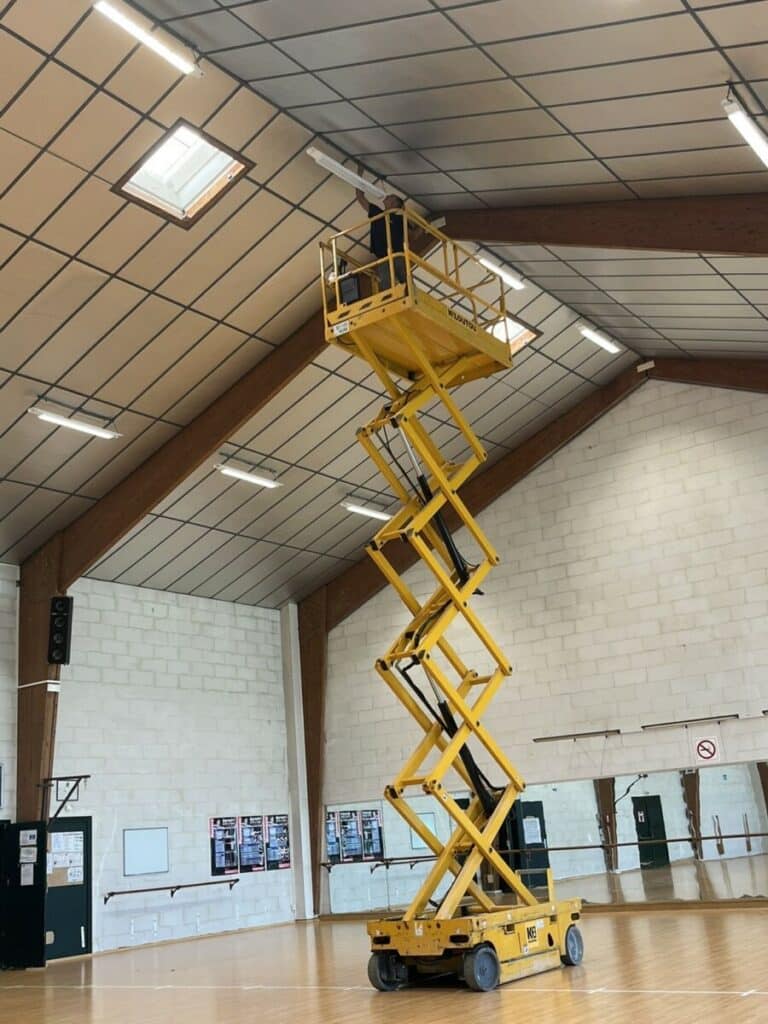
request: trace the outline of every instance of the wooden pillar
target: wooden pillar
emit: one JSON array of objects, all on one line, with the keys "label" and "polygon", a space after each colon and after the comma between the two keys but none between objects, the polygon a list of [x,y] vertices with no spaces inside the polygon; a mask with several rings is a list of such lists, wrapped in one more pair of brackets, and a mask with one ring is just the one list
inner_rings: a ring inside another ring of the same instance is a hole
[{"label": "wooden pillar", "polygon": [[700,780],[698,768],[691,770],[684,770],[680,771],[681,782],[688,821],[689,831],[691,835],[691,845],[696,859],[701,860],[703,856],[701,834]]},{"label": "wooden pillar", "polygon": [[307,779],[307,792],[309,811],[310,850],[315,913],[319,911],[320,893],[320,878],[324,828],[323,814],[324,732],[328,635],[326,613],[326,589],[324,585],[300,603],[298,609],[299,638]]},{"label": "wooden pillar", "polygon": [[62,594],[59,575],[60,567],[61,537],[59,533],[43,548],[24,563],[21,570],[19,601],[19,640],[17,744],[17,820],[47,820],[50,790],[41,787],[41,781],[52,776],[58,694],[50,691],[43,681],[59,679],[59,667],[49,665],[47,658],[51,598]]},{"label": "wooden pillar", "polygon": [[615,803],[615,778],[610,777],[593,780],[597,804],[606,870],[611,871],[617,870],[618,864],[618,851],[615,845],[617,838]]}]

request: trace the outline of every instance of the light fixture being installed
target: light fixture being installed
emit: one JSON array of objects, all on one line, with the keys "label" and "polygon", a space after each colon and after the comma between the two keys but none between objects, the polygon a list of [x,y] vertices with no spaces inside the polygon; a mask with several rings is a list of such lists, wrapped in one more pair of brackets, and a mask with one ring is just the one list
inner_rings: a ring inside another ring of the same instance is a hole
[{"label": "light fixture being installed", "polygon": [[378,508],[367,505],[362,505],[353,500],[349,499],[341,502],[341,506],[350,512],[378,520],[384,521],[388,521],[392,518],[391,515]]},{"label": "light fixture being installed", "polygon": [[283,485],[281,483],[262,471],[254,472],[249,469],[243,469],[228,463],[218,463],[214,466],[222,475],[247,482],[254,485],[270,489],[274,489]]},{"label": "light fixture being installed", "polygon": [[768,137],[734,96],[730,95],[721,104],[729,120],[763,163],[768,167]]},{"label": "light fixture being installed", "polygon": [[484,257],[478,257],[479,263],[492,273],[499,277],[510,287],[516,290],[523,290],[526,286],[522,279],[505,268]]},{"label": "light fixture being installed", "polygon": [[196,71],[195,63],[186,58],[163,42],[151,32],[145,29],[112,3],[107,0],[97,0],[93,7],[131,35],[138,41],[149,48],[164,59],[178,70],[187,75]]},{"label": "light fixture being installed", "polygon": [[158,144],[113,187],[113,191],[163,215],[184,227],[190,227],[215,200],[219,198],[241,178],[254,164],[205,135],[198,129],[183,121],[178,121]]},{"label": "light fixture being installed", "polygon": [[42,406],[34,406],[26,410],[42,421],[52,425],[62,427],[103,439],[111,440],[122,436],[116,431],[73,416],[68,416]]},{"label": "light fixture being installed", "polygon": [[581,334],[586,338],[606,351],[612,354],[616,354],[620,351],[620,347],[612,340],[595,329],[587,325],[580,325],[579,329]]},{"label": "light fixture being installed", "polygon": [[388,194],[384,189],[369,182],[326,154],[314,147],[309,147],[306,151],[307,155],[314,160],[317,164],[347,183],[363,191],[368,195],[381,199]]}]

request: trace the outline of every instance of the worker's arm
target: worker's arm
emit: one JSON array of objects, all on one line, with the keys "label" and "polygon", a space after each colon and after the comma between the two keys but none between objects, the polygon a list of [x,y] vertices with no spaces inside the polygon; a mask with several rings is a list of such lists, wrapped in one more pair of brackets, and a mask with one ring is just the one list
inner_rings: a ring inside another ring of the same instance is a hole
[{"label": "worker's arm", "polygon": [[[363,189],[358,188],[356,191],[356,198],[358,202],[368,214],[369,203],[365,196]],[[357,168],[357,173],[362,176],[363,170],[362,165],[358,163]]]}]

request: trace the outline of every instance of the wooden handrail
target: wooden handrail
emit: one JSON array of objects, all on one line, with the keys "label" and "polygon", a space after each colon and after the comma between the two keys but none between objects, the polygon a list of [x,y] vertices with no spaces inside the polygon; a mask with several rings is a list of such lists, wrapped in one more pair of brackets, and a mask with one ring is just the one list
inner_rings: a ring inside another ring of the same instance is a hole
[{"label": "wooden handrail", "polygon": [[240,881],[239,877],[235,878],[216,880],[194,883],[181,883],[173,885],[136,889],[109,892],[104,895],[103,899],[105,906],[114,896],[142,894],[154,892],[169,892],[172,899],[179,890],[200,887],[221,885],[226,884],[230,889]]}]

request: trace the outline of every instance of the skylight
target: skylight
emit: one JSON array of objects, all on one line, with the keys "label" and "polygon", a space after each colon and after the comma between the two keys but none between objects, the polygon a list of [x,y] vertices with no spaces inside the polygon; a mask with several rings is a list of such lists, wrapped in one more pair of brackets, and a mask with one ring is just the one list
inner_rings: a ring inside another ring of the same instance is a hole
[{"label": "skylight", "polygon": [[486,329],[498,340],[509,343],[513,355],[536,337],[536,333],[526,326],[508,317],[496,321]]},{"label": "skylight", "polygon": [[242,176],[253,165],[185,123],[179,122],[168,134],[114,189],[120,193],[184,226],[190,226],[214,200],[218,198]]}]

